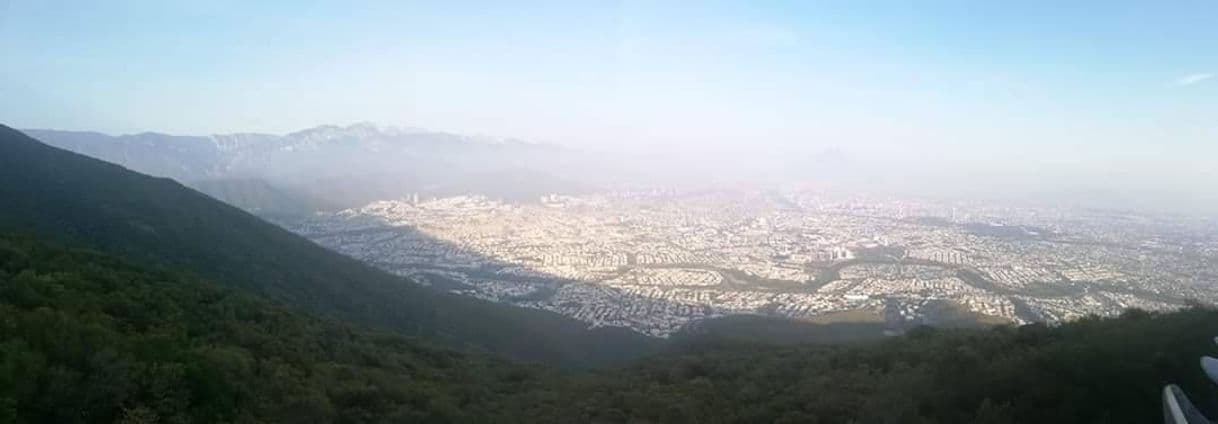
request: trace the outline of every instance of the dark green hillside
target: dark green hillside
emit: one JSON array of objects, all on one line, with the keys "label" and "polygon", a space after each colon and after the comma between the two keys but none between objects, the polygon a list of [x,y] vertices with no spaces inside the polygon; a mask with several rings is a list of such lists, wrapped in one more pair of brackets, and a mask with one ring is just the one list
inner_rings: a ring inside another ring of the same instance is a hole
[{"label": "dark green hillside", "polygon": [[307,240],[168,179],[148,177],[114,165],[46,145],[0,125],[0,230],[37,234],[67,244],[101,250],[144,265],[191,272],[213,282],[240,288],[303,310],[340,317],[351,322],[389,328],[403,334],[433,337],[454,345],[486,350],[520,359],[572,364],[593,364],[636,357],[653,349],[654,340],[623,330],[587,331],[582,323],[557,314],[513,307],[442,293],[416,285],[320,247]]},{"label": "dark green hillside", "polygon": [[1088,319],[1055,328],[1042,327],[913,331],[907,336],[845,347],[762,347],[731,343],[710,345],[616,369],[574,373],[547,371],[429,346],[426,342],[309,317],[235,290],[162,271],[148,271],[119,259],[88,251],[55,248],[23,238],[0,236],[0,422],[305,422],[704,423],[1145,423],[1159,420],[1159,389],[1167,382],[1180,383],[1204,409],[1214,411],[1218,394],[1196,366],[1198,356],[1218,352],[1210,339],[1218,325],[1218,312],[1200,309],[1163,314],[1132,311],[1117,319]]},{"label": "dark green hillside", "polygon": [[[905,336],[841,346],[778,346],[772,340],[856,338],[867,326],[824,326],[815,333],[796,324],[754,318],[713,321],[691,329],[669,354],[619,368],[579,372],[546,371],[447,349],[455,345],[526,359],[586,365],[634,357],[656,350],[656,343],[624,330],[589,332],[578,322],[553,314],[498,305],[428,290],[341,256],[169,180],[153,178],[41,144],[7,128],[0,128],[0,234],[19,232],[21,237],[0,236],[0,422],[473,422],[572,423],[1143,423],[1160,421],[1159,391],[1166,382],[1179,383],[1206,412],[1218,411],[1218,392],[1197,366],[1198,356],[1217,353],[1218,310],[1194,309],[1173,313],[1128,312],[1115,320],[1091,318],[1053,328],[1039,326],[943,330],[915,329]],[[54,248],[32,241],[43,238],[72,248]]]},{"label": "dark green hillside", "polygon": [[191,187],[218,200],[256,214],[260,216],[277,215],[293,215],[310,214],[316,211],[332,209],[332,206],[322,201],[272,185],[260,179],[219,179],[189,182]]},{"label": "dark green hillside", "polygon": [[521,413],[537,422],[753,423],[1161,423],[1159,396],[1164,383],[1178,382],[1205,411],[1218,411],[1218,393],[1197,366],[1200,355],[1218,353],[1212,339],[1218,332],[1218,311],[1200,309],[1162,314],[1131,311],[1116,319],[1086,319],[1051,329],[1037,325],[1013,328],[942,330],[921,329],[882,342],[844,347],[805,347],[765,348],[737,346],[657,359],[609,373],[574,379],[512,400],[509,404],[527,407]]},{"label": "dark green hillside", "polygon": [[360,422],[390,420],[406,422],[466,422],[477,419],[479,405],[535,384],[535,371],[486,358],[437,348],[415,341],[303,316],[247,294],[163,272],[146,271],[115,258],[91,252],[50,247],[28,240],[0,236],[0,422],[108,423],[193,422]]},{"label": "dark green hillside", "polygon": [[848,322],[814,323],[781,318],[747,315],[735,315],[700,321],[690,324],[670,338],[672,351],[679,352],[708,348],[764,346],[819,345],[831,345],[855,343],[878,340],[885,337],[884,332],[887,327],[884,322]]}]

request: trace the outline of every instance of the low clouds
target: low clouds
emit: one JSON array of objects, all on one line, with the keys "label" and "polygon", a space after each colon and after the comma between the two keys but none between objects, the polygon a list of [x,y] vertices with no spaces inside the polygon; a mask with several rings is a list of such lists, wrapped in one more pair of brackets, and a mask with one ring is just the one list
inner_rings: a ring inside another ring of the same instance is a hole
[{"label": "low clouds", "polygon": [[1189,86],[1205,82],[1213,78],[1215,74],[1209,73],[1195,73],[1193,74],[1185,75],[1173,81],[1172,85],[1178,87]]}]

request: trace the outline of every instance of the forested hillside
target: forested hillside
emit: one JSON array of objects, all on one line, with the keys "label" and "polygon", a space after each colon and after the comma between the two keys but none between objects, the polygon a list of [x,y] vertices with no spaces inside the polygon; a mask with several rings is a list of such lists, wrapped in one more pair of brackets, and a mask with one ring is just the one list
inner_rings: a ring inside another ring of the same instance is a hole
[{"label": "forested hillside", "polygon": [[[1056,327],[1034,326],[944,330],[918,329],[905,336],[833,346],[778,346],[765,340],[811,334],[796,326],[751,320],[711,323],[664,355],[593,372],[556,365],[607,364],[658,352],[659,343],[625,331],[586,331],[582,324],[557,315],[453,296],[415,285],[337,254],[169,180],[153,178],[44,145],[6,128],[0,128],[0,331],[0,422],[371,422],[840,423],[1074,423],[1153,422],[1159,419],[1159,389],[1168,382],[1179,383],[1205,411],[1218,411],[1218,394],[1196,366],[1198,356],[1218,352],[1211,340],[1218,331],[1218,311],[1200,308],[1171,313],[1128,312],[1116,319],[1090,318]],[[859,335],[863,327],[820,328],[825,337]],[[498,357],[548,363],[556,366],[525,365]]]},{"label": "forested hillside", "polygon": [[1155,422],[1159,416],[1158,391],[1166,382],[1180,383],[1202,407],[1213,412],[1216,393],[1197,367],[1197,356],[1218,351],[1211,341],[1218,323],[1218,311],[1198,309],[1160,315],[1133,311],[1117,319],[1088,319],[1055,328],[1036,326],[982,330],[918,330],[907,336],[850,346],[808,347],[691,346],[687,351],[619,368],[596,371],[565,371],[521,365],[434,346],[427,342],[305,316],[238,291],[162,271],[149,271],[101,253],[48,246],[30,239],[0,236],[0,422],[385,422],[539,422],[838,423],[1013,423],[1036,422],[1085,423]]},{"label": "forested hillside", "polygon": [[454,352],[419,341],[305,316],[246,294],[165,272],[148,271],[115,258],[94,252],[53,247],[27,239],[0,236],[0,422],[119,422],[123,423],[184,422],[467,422],[487,415],[479,406],[534,385],[537,371],[478,355]]},{"label": "forested hillside", "polygon": [[625,369],[576,378],[512,399],[507,409],[542,422],[835,423],[1153,423],[1162,420],[1159,398],[1164,383],[1179,383],[1205,412],[1216,411],[1218,395],[1197,364],[1200,355],[1218,353],[1212,339],[1218,332],[1218,311],[1196,309],[1172,313],[1149,313],[1133,310],[1115,319],[1085,319],[1055,328],[1035,325],[1013,328],[938,330],[926,328],[880,342],[843,347],[733,348],[703,351],[647,361]]},{"label": "forested hillside", "polygon": [[303,238],[168,179],[149,177],[108,163],[45,145],[7,127],[0,127],[0,230],[32,234],[117,255],[139,264],[192,273],[218,284],[239,288],[301,310],[338,317],[353,323],[387,328],[402,334],[430,337],[454,346],[493,352],[516,359],[581,366],[621,361],[656,351],[658,341],[624,329],[587,330],[584,323],[549,312],[519,308],[446,293],[422,287],[316,245]]}]

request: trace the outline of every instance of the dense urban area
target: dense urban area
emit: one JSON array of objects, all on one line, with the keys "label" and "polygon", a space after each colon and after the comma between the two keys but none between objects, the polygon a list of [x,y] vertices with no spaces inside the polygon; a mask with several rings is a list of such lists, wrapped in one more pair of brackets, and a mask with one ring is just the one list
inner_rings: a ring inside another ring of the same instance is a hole
[{"label": "dense urban area", "polygon": [[325,246],[419,282],[475,297],[555,311],[597,326],[624,326],[648,335],[665,337],[700,319],[737,314],[773,315],[814,321],[867,320],[887,323],[892,332],[961,314],[979,322],[1060,322],[1088,315],[1112,316],[1126,309],[1174,310],[1193,302],[1209,304],[1216,300],[1206,281],[1218,281],[1218,240],[1197,229],[1214,224],[1201,220],[1065,208],[1005,208],[942,201],[904,200],[860,196],[829,196],[816,191],[722,190],[702,191],[647,190],[578,196],[548,195],[531,202],[501,202],[481,196],[419,197],[374,202],[362,207],[297,219],[280,218],[278,223]]}]

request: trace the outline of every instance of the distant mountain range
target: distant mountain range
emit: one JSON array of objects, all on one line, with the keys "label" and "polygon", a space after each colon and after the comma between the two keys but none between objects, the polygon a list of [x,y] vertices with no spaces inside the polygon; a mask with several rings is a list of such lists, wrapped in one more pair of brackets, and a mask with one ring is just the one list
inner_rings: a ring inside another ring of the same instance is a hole
[{"label": "distant mountain range", "polygon": [[586,324],[554,313],[524,309],[436,291],[415,284],[319,246],[284,229],[169,180],[142,175],[119,166],[43,144],[15,130],[0,125],[0,230],[43,237],[57,242],[104,251],[145,266],[183,270],[225,286],[237,288],[311,312],[377,328],[389,328],[401,334],[430,337],[454,345],[495,352],[518,359],[583,365],[632,358],[652,351],[659,342],[625,329],[587,330]]},{"label": "distant mountain range", "polygon": [[[281,198],[251,198],[248,191],[237,198],[222,197],[230,192],[222,187],[259,181],[281,194],[300,198],[291,202],[346,207],[359,205],[374,200],[406,196],[416,192],[439,194],[474,192],[510,199],[531,198],[552,192],[575,192],[588,189],[586,185],[553,177],[558,174],[573,175],[566,170],[584,168],[576,163],[589,159],[584,154],[552,145],[529,143],[517,140],[474,137],[361,123],[347,126],[321,126],[283,135],[259,134],[225,134],[205,136],[181,136],[147,132],[138,134],[113,136],[95,132],[26,129],[26,133],[53,146],[117,164],[142,173],[176,179],[238,206],[278,203]],[[499,183],[506,180],[514,182],[508,188]]]},{"label": "distant mountain range", "polygon": [[[359,123],[346,126],[325,125],[281,135],[248,133],[184,136],[149,132],[116,136],[93,132],[32,129],[23,131],[47,144],[116,164],[150,175],[172,178],[226,202],[260,214],[293,210],[301,203],[335,210],[366,205],[372,201],[408,197],[416,193],[425,196],[479,194],[506,201],[533,200],[546,194],[581,194],[621,185],[641,186],[704,187],[736,182],[788,181],[841,182],[866,180],[868,171],[855,165],[844,151],[834,148],[801,153],[760,150],[727,154],[695,150],[674,152],[661,149],[626,152],[613,149],[590,151],[522,141]],[[270,189],[235,193],[228,188],[258,184]],[[268,197],[250,197],[260,191]]]},{"label": "distant mountain range", "polygon": [[326,125],[282,135],[248,133],[201,136],[181,136],[149,132],[115,136],[92,132],[49,130],[24,130],[27,134],[54,146],[126,166],[135,171],[187,181],[233,178],[266,177],[278,179],[310,179],[355,174],[370,175],[386,173],[418,174],[456,166],[476,165],[488,170],[524,164],[560,150],[556,147],[511,140],[499,140],[360,123],[348,126]]},{"label": "distant mountain range", "polygon": [[[1153,422],[1161,417],[1159,400],[1164,383],[1179,383],[1206,413],[1218,410],[1218,392],[1196,365],[1198,356],[1210,354],[1218,310],[1195,309],[1159,314],[1133,310],[1113,319],[1088,318],[1055,327],[1040,325],[967,330],[916,329],[905,336],[846,346],[808,346],[826,338],[857,338],[853,327],[811,328],[787,321],[737,319],[706,323],[683,344],[671,345],[622,329],[595,329],[557,314],[485,302],[420,286],[340,255],[166,178],[155,178],[47,145],[0,125],[0,422],[371,422],[638,423],[875,422],[1008,423]],[[538,364],[599,365],[649,356],[625,367],[588,372]],[[256,183],[233,183],[234,198],[266,190]],[[494,355],[528,361],[530,365],[506,363]]]}]

